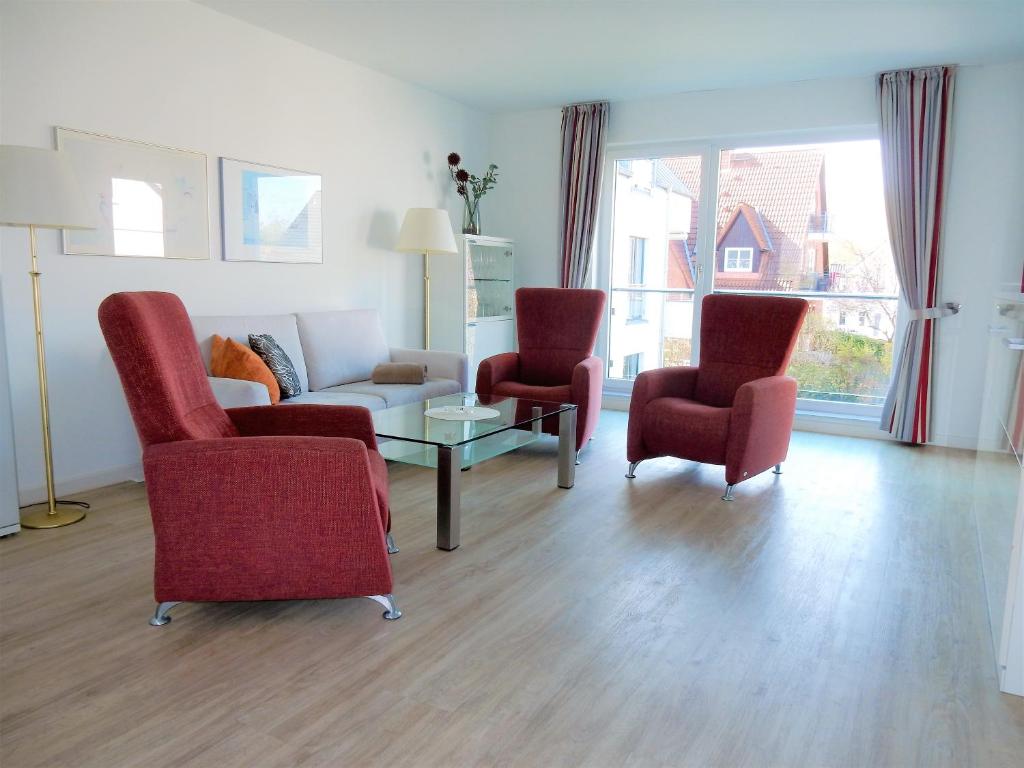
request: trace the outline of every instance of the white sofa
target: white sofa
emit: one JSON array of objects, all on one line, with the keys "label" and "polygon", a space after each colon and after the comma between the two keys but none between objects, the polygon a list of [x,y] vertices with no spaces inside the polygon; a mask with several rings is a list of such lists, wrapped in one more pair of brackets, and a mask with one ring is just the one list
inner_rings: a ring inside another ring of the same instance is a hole
[{"label": "white sofa", "polygon": [[[302,385],[302,395],[280,400],[281,404],[321,404],[360,405],[376,410],[468,390],[468,357],[462,353],[395,348],[388,348],[376,310],[347,310],[274,315],[234,316],[192,316],[191,321],[209,375],[213,334],[231,338],[247,346],[250,333],[271,334],[292,361]],[[260,383],[209,376],[217,401],[225,408],[270,404],[268,389]],[[420,385],[375,384],[369,379],[376,364],[390,362],[416,362],[426,366],[426,380]]]}]

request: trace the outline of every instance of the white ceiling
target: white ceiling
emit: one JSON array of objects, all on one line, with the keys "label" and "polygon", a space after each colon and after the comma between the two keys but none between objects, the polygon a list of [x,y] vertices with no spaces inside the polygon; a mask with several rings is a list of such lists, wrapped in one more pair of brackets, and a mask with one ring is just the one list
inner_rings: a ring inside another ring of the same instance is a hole
[{"label": "white ceiling", "polygon": [[736,87],[828,77],[868,75],[884,69],[940,63],[968,64],[1024,59],[1024,0],[718,0],[256,0],[197,0],[204,5],[337,56],[417,84],[467,104],[490,111],[552,106],[592,99],[622,99],[697,90]]}]

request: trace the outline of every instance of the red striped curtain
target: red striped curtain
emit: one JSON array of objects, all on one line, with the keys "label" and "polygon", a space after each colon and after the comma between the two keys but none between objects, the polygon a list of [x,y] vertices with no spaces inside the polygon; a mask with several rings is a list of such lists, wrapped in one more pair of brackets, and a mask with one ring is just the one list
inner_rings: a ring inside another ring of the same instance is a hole
[{"label": "red striped curtain", "polygon": [[942,210],[946,189],[955,67],[930,67],[881,73],[878,78],[884,192],[889,233],[901,294],[911,315],[895,355],[893,373],[880,426],[901,441],[917,444],[929,441],[936,321],[957,311],[952,304],[940,306],[938,299],[941,257]]},{"label": "red striped curtain", "polygon": [[562,259],[562,287],[573,288],[588,287],[591,267],[604,157],[605,140],[609,106],[607,102],[571,105],[563,108],[561,129],[562,145],[560,233],[560,248]]}]

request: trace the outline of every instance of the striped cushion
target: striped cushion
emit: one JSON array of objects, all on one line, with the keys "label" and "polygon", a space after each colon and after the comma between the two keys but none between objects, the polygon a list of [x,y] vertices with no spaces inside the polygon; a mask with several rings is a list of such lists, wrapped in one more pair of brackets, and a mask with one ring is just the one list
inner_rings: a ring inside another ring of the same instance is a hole
[{"label": "striped cushion", "polygon": [[270,334],[250,334],[248,338],[249,345],[252,349],[266,364],[273,374],[279,385],[282,399],[294,397],[302,394],[302,385],[291,359]]}]

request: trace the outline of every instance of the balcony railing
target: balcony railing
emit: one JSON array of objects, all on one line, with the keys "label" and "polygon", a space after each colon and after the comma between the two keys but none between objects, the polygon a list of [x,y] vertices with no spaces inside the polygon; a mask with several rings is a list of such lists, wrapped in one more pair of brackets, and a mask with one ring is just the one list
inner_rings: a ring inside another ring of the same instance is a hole
[{"label": "balcony railing", "polygon": [[[788,372],[798,380],[800,398],[810,401],[825,401],[877,406],[883,403],[892,365],[892,346],[898,297],[891,293],[854,291],[842,292],[808,290],[770,291],[719,289],[714,293],[805,298],[812,303],[812,310],[802,329]],[[649,322],[643,327],[612,325],[609,378],[621,378],[621,363],[625,357],[643,351],[640,370],[690,363],[692,343],[692,305],[695,289],[612,287],[612,308],[616,321],[627,320],[629,302],[639,295],[661,296],[660,301],[652,301],[646,312]]]}]

